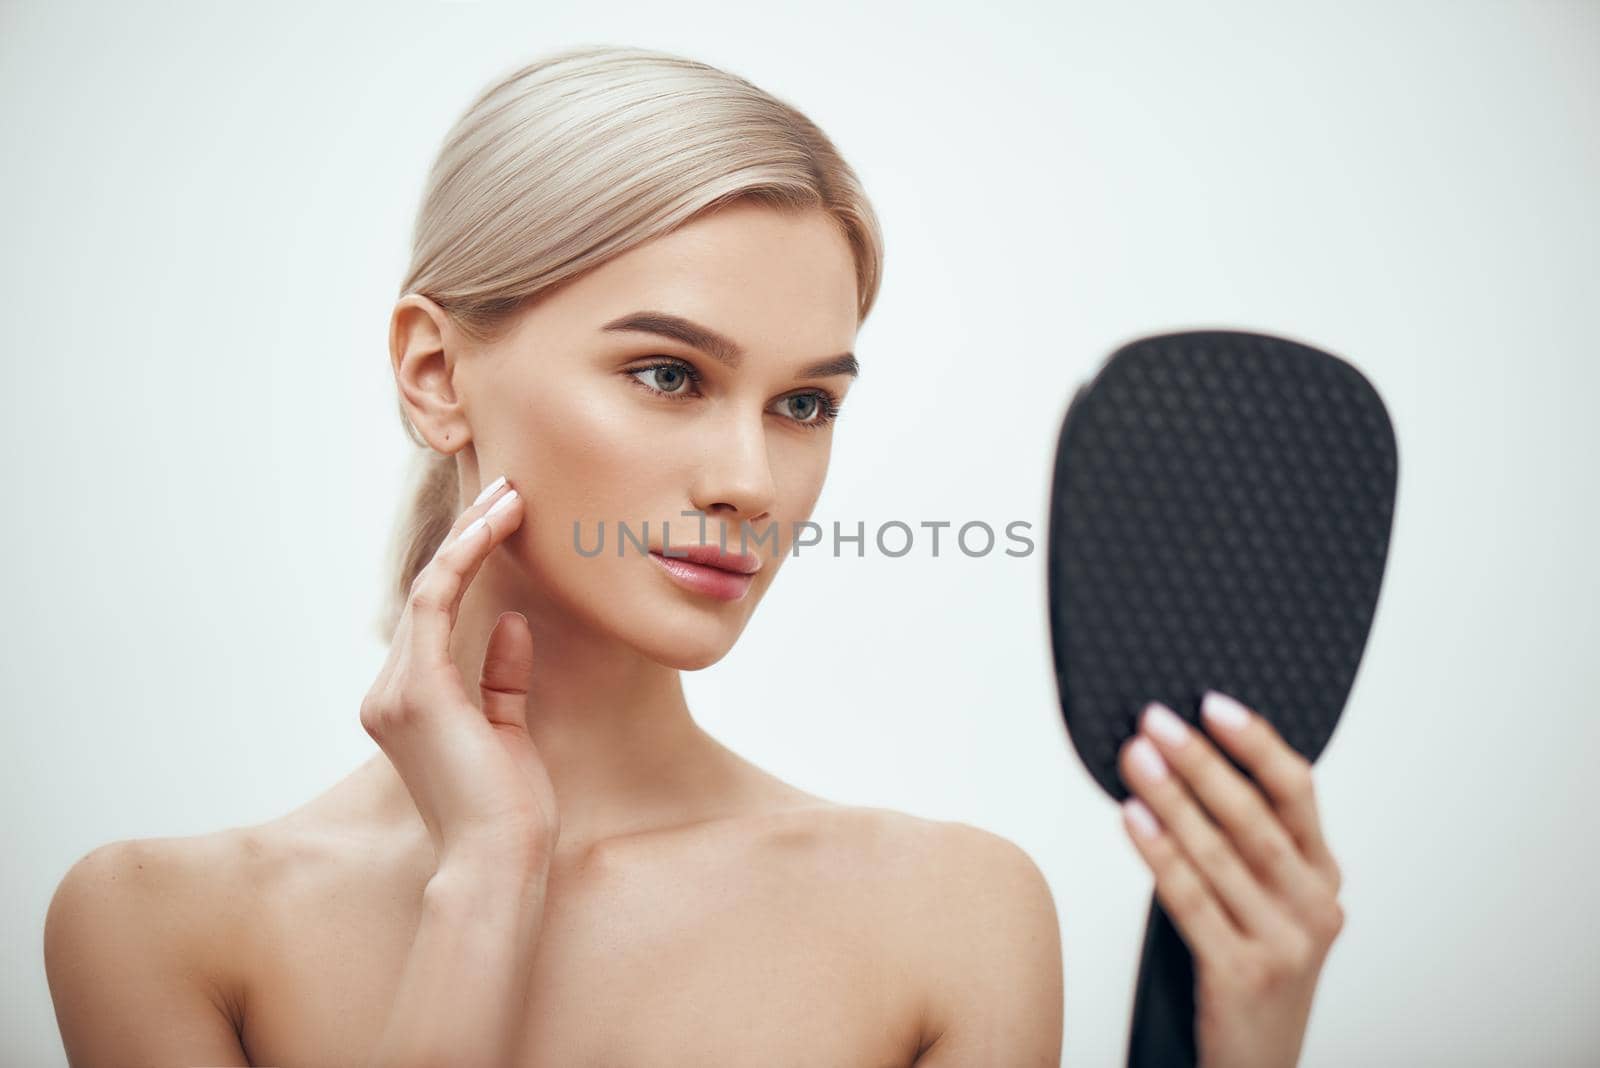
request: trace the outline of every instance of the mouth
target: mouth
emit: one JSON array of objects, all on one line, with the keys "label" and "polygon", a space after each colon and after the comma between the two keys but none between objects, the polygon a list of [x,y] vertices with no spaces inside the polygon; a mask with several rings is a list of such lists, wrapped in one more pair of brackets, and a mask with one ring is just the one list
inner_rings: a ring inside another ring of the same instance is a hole
[{"label": "mouth", "polygon": [[751,575],[761,570],[762,562],[758,556],[747,553],[726,552],[715,545],[692,545],[688,546],[668,546],[670,555],[655,547],[650,550],[652,554],[659,554],[668,559],[685,560],[690,563],[745,575]]},{"label": "mouth", "polygon": [[753,576],[761,567],[761,559],[749,554],[722,553],[716,546],[672,546],[670,557],[657,549],[649,550],[649,557],[680,585],[694,592],[723,601],[735,601],[744,597],[753,583]]}]

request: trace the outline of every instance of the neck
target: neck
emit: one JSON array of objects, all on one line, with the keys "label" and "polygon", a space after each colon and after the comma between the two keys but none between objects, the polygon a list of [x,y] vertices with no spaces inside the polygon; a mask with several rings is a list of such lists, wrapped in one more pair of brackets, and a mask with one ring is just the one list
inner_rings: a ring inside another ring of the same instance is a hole
[{"label": "neck", "polygon": [[[602,839],[724,816],[778,792],[792,798],[798,794],[728,750],[698,726],[687,707],[679,670],[656,663],[612,637],[587,627],[566,610],[538,597],[505,594],[504,575],[487,560],[462,598],[449,652],[474,707],[480,702],[479,682],[484,653],[496,618],[510,608],[527,617],[533,636],[534,666],[530,677],[528,720],[530,734],[551,778],[561,818],[560,852],[579,852]],[[368,771],[377,778],[381,811],[421,832],[423,826],[401,778],[381,752],[370,761]]]}]

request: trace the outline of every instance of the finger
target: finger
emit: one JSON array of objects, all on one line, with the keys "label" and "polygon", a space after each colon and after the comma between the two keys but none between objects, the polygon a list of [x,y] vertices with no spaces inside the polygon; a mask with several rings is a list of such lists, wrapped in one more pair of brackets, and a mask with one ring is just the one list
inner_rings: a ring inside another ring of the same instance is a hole
[{"label": "finger", "polygon": [[1122,803],[1124,826],[1155,879],[1155,893],[1163,908],[1178,928],[1191,952],[1198,959],[1227,960],[1237,953],[1243,938],[1212,893],[1210,888],[1144,802],[1131,796]]},{"label": "finger", "polygon": [[1324,836],[1315,796],[1310,762],[1288,745],[1270,722],[1236,699],[1216,691],[1207,691],[1202,700],[1202,715],[1213,738],[1248,771],[1265,792],[1290,835],[1295,839],[1309,863],[1337,888],[1342,877]]},{"label": "finger", "polygon": [[[428,559],[430,563],[455,542],[466,528],[491,507],[494,501],[507,486],[506,476],[502,475],[480,491],[474,502],[461,510],[434,549],[434,554]],[[390,660],[394,660],[403,649],[410,649],[411,622],[410,601],[409,595],[395,626],[394,638],[389,640]],[[424,565],[410,582],[413,590],[421,579]]]},{"label": "finger", "polygon": [[533,645],[531,629],[527,620],[520,612],[508,611],[501,613],[490,633],[480,678],[481,708],[490,723],[513,726],[526,730],[527,699],[533,664]]},{"label": "finger", "polygon": [[1288,918],[1258,880],[1223,831],[1206,815],[1181,778],[1175,776],[1149,738],[1140,734],[1125,744],[1119,758],[1123,780],[1143,799],[1187,859],[1212,888],[1241,931],[1258,936],[1276,935],[1288,922]]},{"label": "finger", "polygon": [[491,503],[477,503],[464,512],[433,556],[414,581],[407,602],[409,649],[422,662],[439,668],[449,663],[449,638],[462,596],[491,550],[521,521],[524,500],[514,487],[495,495]]},{"label": "finger", "polygon": [[442,540],[439,549],[444,549],[458,539],[462,532],[490,509],[507,492],[516,492],[510,486],[506,476],[501,475],[482,488],[475,500],[457,515],[450,529]]},{"label": "finger", "polygon": [[1202,733],[1193,730],[1167,706],[1151,701],[1141,718],[1141,733],[1154,744],[1250,867],[1284,896],[1294,916],[1309,917],[1319,915],[1328,891],[1325,878],[1313,868],[1260,790],[1233,767]]}]

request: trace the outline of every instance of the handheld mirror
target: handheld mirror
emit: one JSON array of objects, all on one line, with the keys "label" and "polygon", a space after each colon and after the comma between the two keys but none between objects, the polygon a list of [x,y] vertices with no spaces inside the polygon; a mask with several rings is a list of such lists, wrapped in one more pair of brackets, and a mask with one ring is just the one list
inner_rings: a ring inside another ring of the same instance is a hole
[{"label": "handheld mirror", "polygon": [[[1383,402],[1369,381],[1349,363],[1308,345],[1264,334],[1210,329],[1145,337],[1120,347],[1075,395],[1066,412],[1058,440],[1048,523],[1048,601],[1054,662],[1062,714],[1071,742],[1093,779],[1118,803],[1129,795],[1116,767],[1118,749],[1136,730],[1136,715],[1151,700],[1162,701],[1200,731],[1199,700],[1205,689],[1221,690],[1259,712],[1309,761],[1322,753],[1345,705],[1369,634],[1387,558],[1399,465],[1395,436]],[[1129,1064],[1135,1068],[1195,1063],[1193,962],[1177,928],[1152,899],[1131,1022]]]}]

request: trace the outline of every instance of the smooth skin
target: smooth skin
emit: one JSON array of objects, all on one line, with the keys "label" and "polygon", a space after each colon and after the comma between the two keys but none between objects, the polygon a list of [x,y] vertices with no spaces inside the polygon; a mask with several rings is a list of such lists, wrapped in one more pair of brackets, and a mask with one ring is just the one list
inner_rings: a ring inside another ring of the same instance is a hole
[{"label": "smooth skin", "polygon": [[449,638],[463,594],[492,548],[518,526],[525,506],[520,494],[497,478],[456,521],[432,560],[416,577],[394,636],[388,660],[362,704],[360,720],[402,777],[426,827],[438,862],[424,892],[422,916],[379,1042],[366,1063],[373,1067],[454,1063],[487,1066],[513,1062],[544,914],[550,864],[560,837],[560,815],[553,785],[526,723],[533,651],[526,618],[513,611],[498,616],[485,652],[475,708],[449,654]]},{"label": "smooth skin", "polygon": [[[808,426],[819,388],[842,400],[851,376],[804,377],[803,368],[852,349],[857,328],[853,260],[829,218],[736,204],[626,253],[546,294],[487,343],[465,337],[436,303],[412,293],[397,302],[389,327],[394,378],[411,422],[436,451],[456,458],[461,493],[453,530],[420,576],[358,719],[380,751],[319,797],[267,823],[190,837],[118,841],[89,852],[62,879],[45,922],[46,969],[71,1064],[633,1065],[1050,1066],[1060,1063],[1063,997],[1059,919],[1047,883],[1029,855],[1008,840],[969,825],[839,804],[794,788],[728,750],[693,722],[679,677],[726,655],[787,557],[785,539],[741,601],[717,601],[681,588],[654,562],[634,552],[578,558],[572,528],[672,523],[673,546],[700,539],[684,509],[707,516],[706,542],[772,522],[782,534],[811,515],[827,472],[832,426]],[[1231,996],[1225,978],[1250,958],[1225,941],[1203,943],[1202,1043],[1218,1059],[1271,1031],[1258,1064],[1298,1047],[1304,999]],[[744,349],[736,367],[678,339],[602,327],[637,310],[658,310],[713,327]],[[1157,839],[1146,855],[1183,900],[1198,899]],[[1248,842],[1265,837],[1284,815],[1259,809],[1239,826]],[[1155,791],[1150,806],[1182,827],[1180,793]],[[699,380],[654,365],[689,364]]]},{"label": "smooth skin", "polygon": [[[728,750],[693,722],[679,676],[725,656],[787,557],[786,537],[740,601],[718,601],[681,588],[658,564],[631,550],[583,560],[572,549],[576,522],[591,545],[597,522],[670,530],[674,547],[700,539],[689,509],[706,515],[706,543],[772,522],[783,535],[811,514],[827,472],[832,426],[811,426],[819,389],[842,401],[851,375],[803,376],[803,369],[852,349],[857,325],[854,266],[847,243],[828,217],[740,204],[704,217],[545,293],[492,342],[473,341],[429,298],[408,293],[391,316],[390,349],[397,388],[411,422],[434,449],[457,459],[460,488],[456,524],[417,582],[359,719],[380,751],[322,795],[271,822],[199,836],[114,842],[84,856],[61,881],[45,923],[45,966],[72,1065],[179,1064],[853,1065],[857,1067],[1058,1064],[1063,996],[1058,913],[1040,869],[1017,845],[977,827],[832,802],[794,788]],[[644,309],[709,325],[744,349],[736,367],[678,339],[602,326]],[[467,536],[467,526],[515,489],[519,499]],[[690,365],[699,381],[654,364]]]}]

